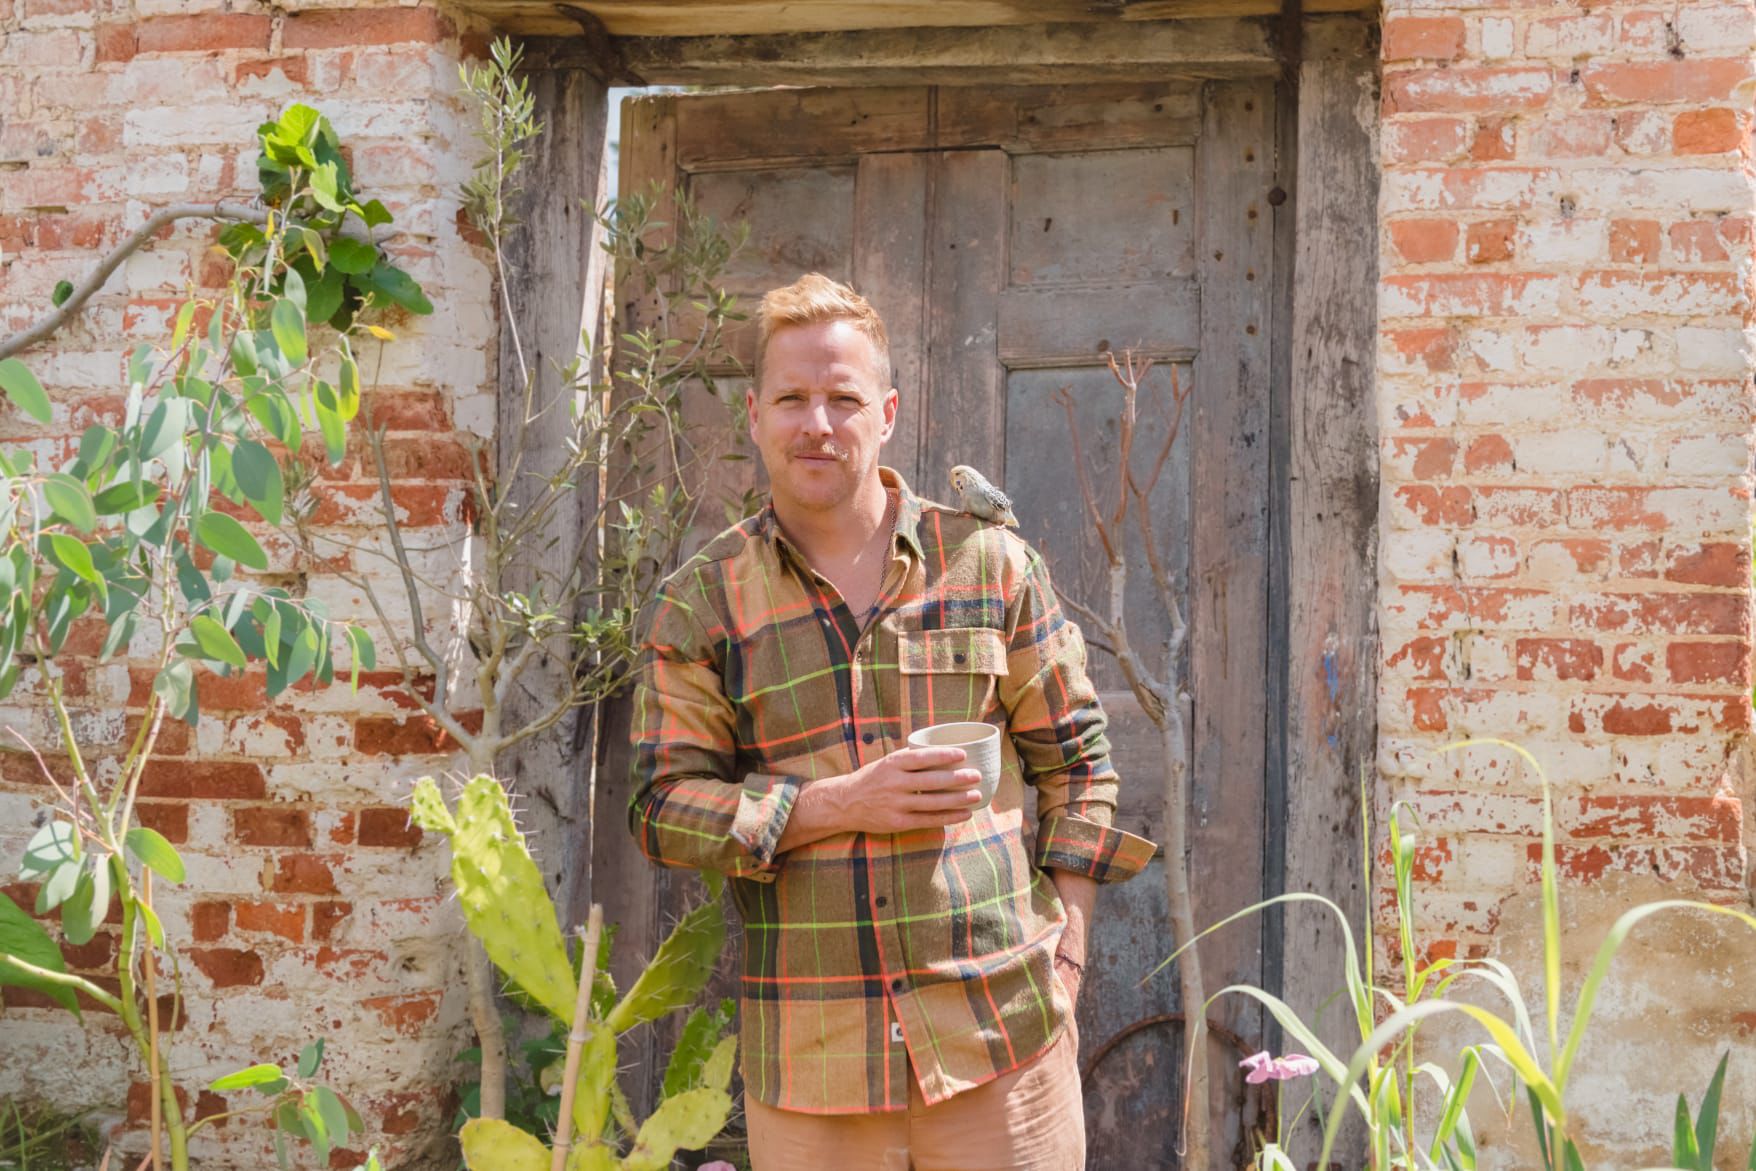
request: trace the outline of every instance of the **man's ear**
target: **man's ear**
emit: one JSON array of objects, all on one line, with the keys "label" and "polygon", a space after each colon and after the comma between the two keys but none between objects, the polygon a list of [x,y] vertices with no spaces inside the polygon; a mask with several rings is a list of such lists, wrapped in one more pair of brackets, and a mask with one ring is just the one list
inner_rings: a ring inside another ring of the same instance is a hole
[{"label": "man's ear", "polygon": [[882,399],[882,409],[884,421],[884,429],[880,443],[888,442],[894,431],[899,408],[900,394],[897,388],[893,386],[886,391]]},{"label": "man's ear", "polygon": [[745,399],[747,420],[747,431],[753,445],[757,445],[756,423],[757,419],[757,395],[754,385],[746,389]]}]

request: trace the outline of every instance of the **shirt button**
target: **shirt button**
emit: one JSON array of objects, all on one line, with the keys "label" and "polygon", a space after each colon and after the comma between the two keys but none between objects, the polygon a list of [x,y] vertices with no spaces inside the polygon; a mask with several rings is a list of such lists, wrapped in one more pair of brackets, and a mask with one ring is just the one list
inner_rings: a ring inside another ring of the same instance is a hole
[{"label": "shirt button", "polygon": [[883,908],[887,906],[887,897],[880,895],[875,900],[875,905],[879,908]]},{"label": "shirt button", "polygon": [[872,744],[875,739],[875,734],[868,732],[863,734],[863,742],[868,745]]},{"label": "shirt button", "polygon": [[890,985],[892,992],[899,992],[903,991],[905,984],[904,980],[899,977],[892,980]]},{"label": "shirt button", "polygon": [[964,663],[966,658],[965,653],[954,653],[954,662],[960,664]]}]

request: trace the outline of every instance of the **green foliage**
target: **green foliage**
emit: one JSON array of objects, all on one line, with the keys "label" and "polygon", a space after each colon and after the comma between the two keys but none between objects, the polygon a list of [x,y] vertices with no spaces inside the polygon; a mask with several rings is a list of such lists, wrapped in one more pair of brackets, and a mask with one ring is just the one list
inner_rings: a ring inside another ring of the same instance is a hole
[{"label": "green foliage", "polygon": [[[1729,1057],[1729,1050],[1718,1063],[1695,1120],[1691,1122],[1687,1098],[1682,1094],[1678,1095],[1674,1125],[1671,1166],[1682,1171],[1714,1171],[1721,1101]],[[1756,1171],[1756,1141],[1753,1141],[1746,1167]]]},{"label": "green foliage", "polygon": [[[616,1085],[617,1034],[694,1003],[710,978],[724,945],[725,921],[716,883],[712,898],[683,917],[626,994],[617,999],[607,977],[608,948],[599,948],[585,1044],[573,1098],[574,1146],[567,1166],[636,1169],[665,1168],[678,1149],[702,1147],[723,1128],[732,1108],[729,1088],[736,1048],[730,1000],[692,1013],[667,1070],[662,1101],[645,1123],[633,1124]],[[452,852],[452,874],[469,926],[503,974],[549,1015],[550,1033],[525,1047],[525,1063],[544,1094],[561,1093],[566,1041],[577,997],[579,972],[561,939],[556,912],[514,821],[503,787],[489,776],[469,780],[451,808],[431,777],[418,782],[411,797],[411,818],[424,829],[448,837]],[[465,1157],[473,1171],[516,1171],[527,1166],[548,1168],[549,1153],[532,1126],[472,1117],[461,1129]],[[553,1127],[555,1114],[533,1110],[520,1092],[508,1099],[530,1121]]]},{"label": "green foliage", "polygon": [[[1284,1030],[1314,1058],[1331,1085],[1327,1102],[1314,1090],[1313,1101],[1326,1121],[1319,1165],[1327,1164],[1350,1105],[1368,1126],[1371,1169],[1475,1171],[1477,1154],[1465,1104],[1478,1076],[1486,1078],[1489,1061],[1509,1072],[1529,1107],[1545,1171],[1583,1171],[1583,1160],[1569,1132],[1564,1094],[1600,988],[1622,943],[1643,919],[1670,910],[1727,915],[1756,930],[1756,917],[1734,908],[1683,899],[1638,905],[1620,916],[1602,942],[1575,999],[1567,1032],[1561,1033],[1563,956],[1550,784],[1539,763],[1525,749],[1503,740],[1470,740],[1448,746],[1445,751],[1490,744],[1518,754],[1537,776],[1543,790],[1542,887],[1546,1038],[1534,1027],[1524,993],[1511,969],[1495,959],[1422,961],[1417,939],[1411,882],[1416,836],[1401,827],[1408,812],[1399,804],[1392,809],[1389,833],[1402,981],[1400,991],[1374,982],[1370,935],[1362,964],[1345,914],[1332,902],[1314,894],[1288,894],[1251,906],[1204,930],[1197,939],[1275,904],[1316,904],[1335,916],[1344,940],[1344,994],[1353,1006],[1361,1043],[1345,1063],[1290,1006],[1262,989],[1234,984],[1209,999],[1239,994],[1262,1003]],[[1416,1043],[1421,1021],[1448,1013],[1462,1016],[1481,1029],[1484,1039],[1461,1050],[1450,1064],[1459,1070],[1454,1080],[1440,1064],[1416,1062]],[[1686,1103],[1679,1099],[1674,1140],[1678,1168],[1711,1165],[1700,1158],[1703,1147],[1711,1154],[1725,1063],[1721,1062],[1696,1124],[1689,1126]],[[1505,1006],[1499,1013],[1446,995],[1461,982],[1484,988]],[[1280,1137],[1266,1138],[1256,1164],[1259,1169],[1282,1166],[1286,1159]],[[1429,1084],[1437,1095],[1429,1110],[1419,1108],[1416,1099]],[[1521,1096],[1512,1088],[1499,1097],[1509,1114]],[[1430,1134],[1417,1135],[1416,1117],[1435,1118]]]},{"label": "green foliage", "polygon": [[306,326],[327,325],[346,332],[362,310],[399,308],[415,314],[431,314],[432,306],[410,275],[390,262],[371,233],[393,219],[379,200],[359,201],[336,135],[327,118],[308,106],[294,103],[275,121],[262,124],[257,131],[262,150],[257,162],[265,203],[282,214],[280,235],[246,223],[233,224],[220,236],[220,243],[243,269],[264,268],[280,251],[282,267],[268,271],[263,290],[277,298],[277,311],[269,317],[276,344],[298,364],[302,362]]},{"label": "green foliage", "polygon": [[[357,201],[332,128],[315,110],[296,105],[260,130],[266,223],[238,223],[221,234],[236,266],[223,294],[184,300],[166,337],[130,353],[117,416],[86,427],[67,456],[51,464],[23,444],[0,445],[0,699],[22,690],[55,718],[51,747],[66,756],[70,785],[41,762],[56,799],[26,848],[19,875],[36,886],[35,916],[58,912],[64,942],[86,944],[118,906],[121,925],[111,986],[68,972],[58,944],[38,920],[0,894],[0,983],[36,988],[77,1013],[81,995],[117,1014],[144,1061],[156,1049],[161,1093],[174,1103],[170,1057],[175,1034],[155,1035],[140,991],[148,962],[174,983],[179,969],[148,891],[148,873],[167,883],[184,882],[187,868],[170,841],[135,822],[135,800],[166,716],[197,724],[204,678],[260,669],[271,697],[304,680],[332,682],[337,645],[345,645],[355,673],[376,659],[365,628],[331,621],[321,602],[240,570],[267,572],[272,562],[261,534],[300,514],[288,486],[311,478],[301,459],[307,430],[318,432],[331,465],[344,458],[346,427],[360,408],[356,332],[389,336],[357,315],[375,307],[430,311],[417,285],[383,257],[369,232],[391,221],[381,203]],[[98,659],[131,654],[152,664],[150,699],[115,771],[100,778],[87,769],[57,662],[78,620],[98,620],[105,632]],[[335,1146],[362,1129],[358,1116],[330,1089],[313,1081],[324,1047],[318,1041],[291,1070],[260,1064],[220,1080],[219,1088],[260,1093],[285,1163],[288,1139],[309,1143],[322,1164]],[[0,360],[0,390],[13,407],[41,423],[53,419],[51,399],[24,360]],[[165,1123],[174,1171],[187,1171],[187,1137],[212,1119],[188,1123],[168,1104]],[[336,386],[316,373],[335,369]]]}]

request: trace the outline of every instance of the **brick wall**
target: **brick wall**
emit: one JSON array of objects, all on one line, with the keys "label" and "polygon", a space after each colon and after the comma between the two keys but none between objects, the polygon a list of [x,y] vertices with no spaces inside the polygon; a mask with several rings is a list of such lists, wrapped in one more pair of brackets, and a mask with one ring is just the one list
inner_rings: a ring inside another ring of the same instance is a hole
[{"label": "brick wall", "polygon": [[[1435,762],[1429,749],[1464,736],[1507,736],[1536,753],[1556,784],[1561,869],[1582,900],[1612,888],[1619,900],[1687,894],[1747,903],[1751,628],[1751,116],[1756,13],[1748,3],[1523,4],[1498,0],[1391,0],[1384,17],[1379,392],[1381,446],[1381,798],[1411,798],[1431,836],[1418,872],[1420,910],[1443,951],[1475,956],[1530,940],[1540,809],[1537,787],[1508,752],[1475,748]],[[1735,996],[1695,1002],[1682,983],[1660,982],[1649,1009],[1693,1026],[1703,1052],[1669,1068],[1698,1098],[1718,1049],[1740,1035]],[[1668,1124],[1660,1094],[1647,1133],[1625,1123],[1632,1101],[1602,1100],[1617,1163]],[[1652,1020],[1620,1039],[1672,1042]]]},{"label": "brick wall", "polygon": [[[437,308],[433,317],[395,324],[400,340],[361,362],[371,378],[365,412],[389,425],[396,503],[422,545],[457,531],[466,436],[490,433],[495,329],[486,256],[460,238],[455,190],[473,158],[472,115],[457,98],[457,60],[483,45],[478,31],[429,6],[286,12],[263,4],[146,0],[0,0],[0,333],[20,329],[44,310],[57,280],[76,279],[158,204],[255,193],[255,126],[297,99],[328,113],[349,151],[359,190],[386,202],[397,218],[391,251],[423,284]],[[410,779],[450,763],[381,672],[352,696],[345,686],[266,699],[261,675],[203,682],[200,726],[170,725],[148,777],[140,814],[185,852],[191,880],[160,898],[167,929],[181,941],[190,1016],[178,1034],[177,1071],[190,1088],[251,1060],[289,1060],[314,1035],[329,1035],[328,1075],[353,1098],[395,1166],[419,1165],[416,1153],[449,1119],[454,1052],[467,1043],[455,937],[461,926],[445,900],[443,848],[409,829],[400,802]],[[208,248],[214,229],[190,221],[129,261],[75,322],[27,358],[56,398],[56,425],[40,449],[57,454],[82,427],[120,412],[125,351],[164,338],[183,286],[209,286],[223,270]],[[80,1027],[33,996],[8,988],[0,1002],[0,1095],[47,1094],[64,1107],[123,1104],[144,1112],[142,1088],[130,1086],[119,1027]],[[98,753],[117,751],[151,685],[145,662],[71,662],[68,680]],[[376,489],[357,449],[318,485],[318,520],[342,540],[372,539]],[[0,753],[0,882],[9,881],[38,794],[29,757]],[[365,617],[365,600],[282,545],[271,546],[272,570],[327,601],[336,617]],[[195,1152],[233,1166],[273,1166],[262,1130],[232,1125],[200,1136]],[[108,932],[79,954],[78,963],[100,970],[116,945]],[[20,701],[0,721],[41,733],[42,715]],[[340,551],[356,568],[382,575],[382,562]],[[16,438],[19,420],[0,410],[0,429]]]}]

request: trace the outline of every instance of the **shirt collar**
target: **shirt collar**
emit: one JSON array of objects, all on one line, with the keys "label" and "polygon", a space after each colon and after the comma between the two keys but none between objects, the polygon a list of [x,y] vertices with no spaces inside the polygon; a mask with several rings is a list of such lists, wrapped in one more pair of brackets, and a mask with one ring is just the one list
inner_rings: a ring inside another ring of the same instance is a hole
[{"label": "shirt collar", "polygon": [[[925,557],[919,536],[921,502],[897,471],[881,465],[878,470],[880,479],[886,489],[897,494],[898,504],[893,533],[893,550],[897,542],[904,545],[918,557]],[[796,555],[796,549],[785,537],[778,523],[771,496],[756,518],[756,531],[774,551]]]}]

